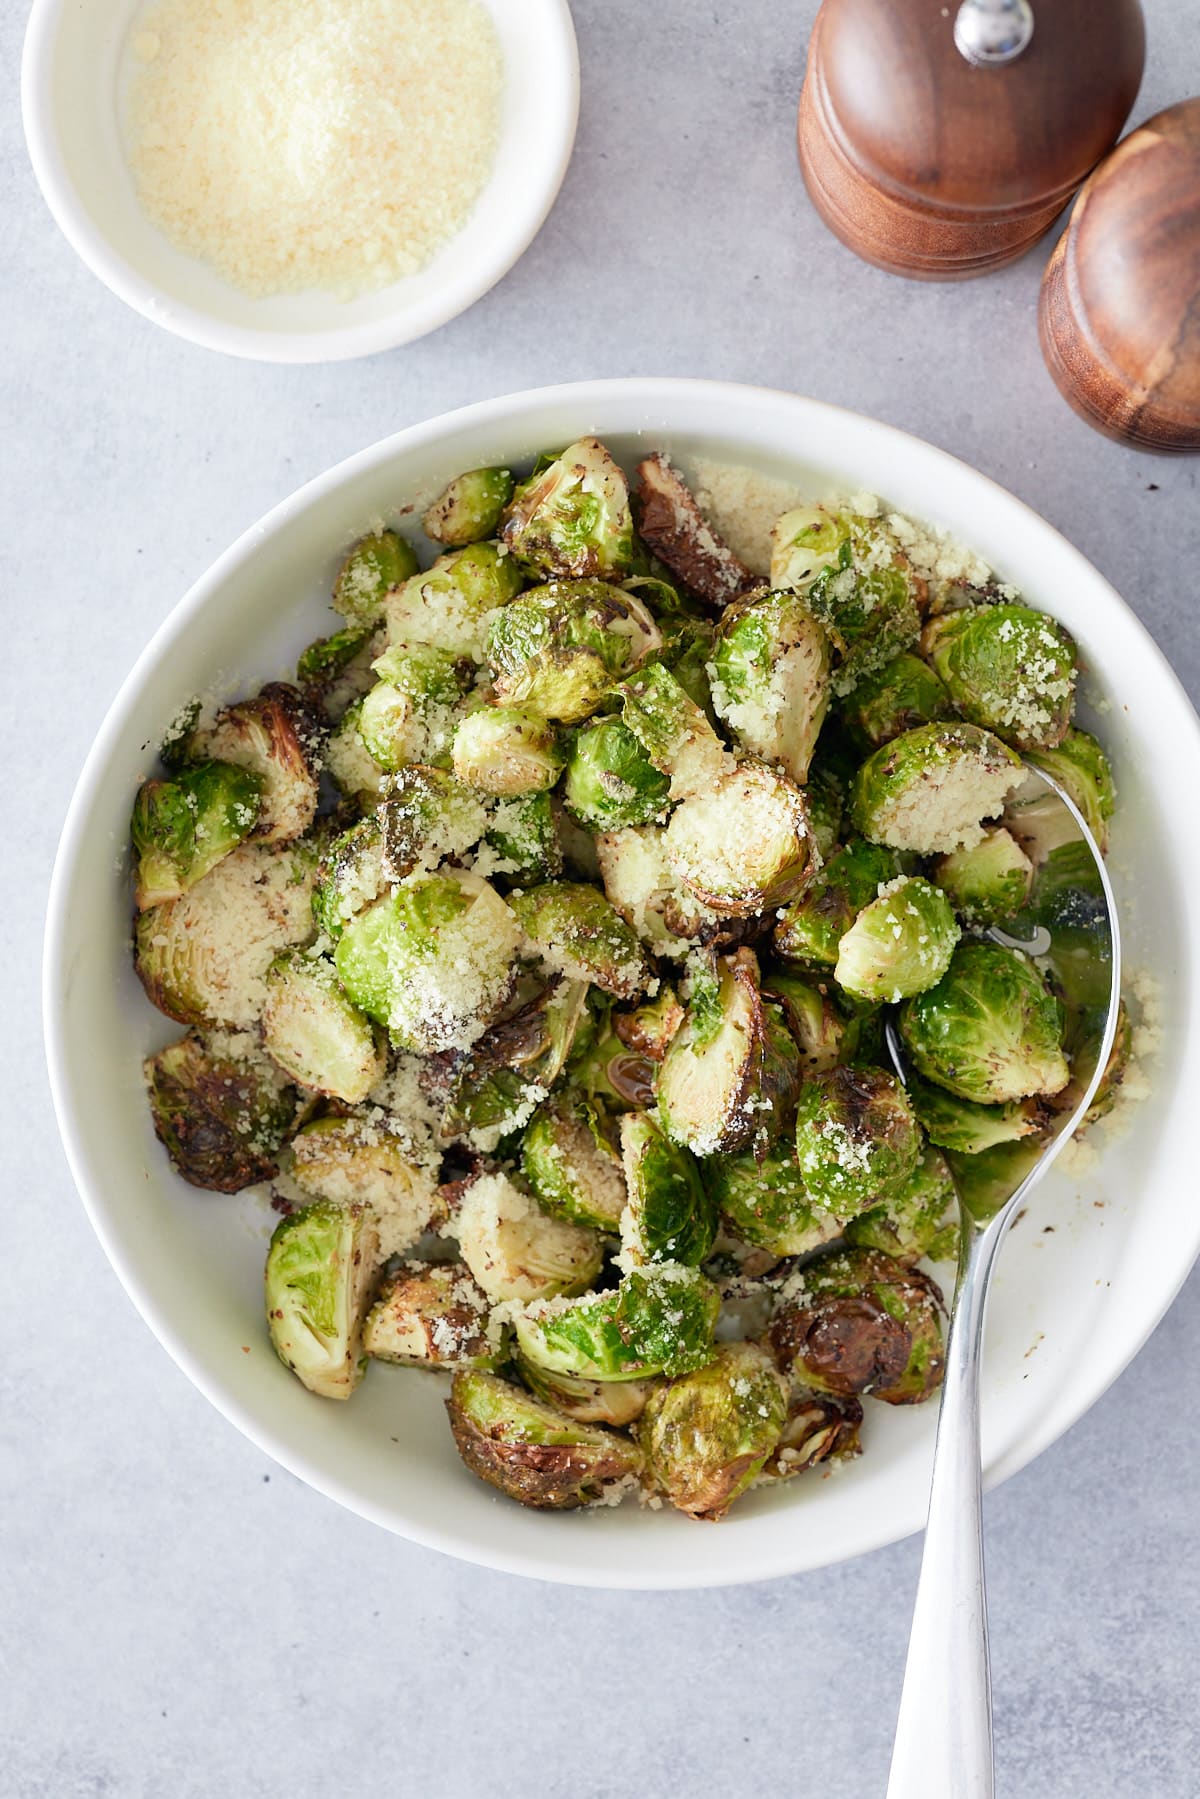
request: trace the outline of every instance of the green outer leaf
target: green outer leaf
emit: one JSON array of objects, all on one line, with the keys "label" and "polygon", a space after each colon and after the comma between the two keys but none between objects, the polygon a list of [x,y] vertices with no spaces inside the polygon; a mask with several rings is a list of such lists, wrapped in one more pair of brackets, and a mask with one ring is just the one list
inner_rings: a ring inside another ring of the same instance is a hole
[{"label": "green outer leaf", "polygon": [[515,1320],[518,1343],[526,1358],[552,1371],[599,1380],[629,1380],[659,1373],[678,1375],[705,1365],[713,1356],[712,1334],[720,1304],[718,1290],[698,1271],[667,1263],[628,1272],[615,1291],[589,1295],[572,1302],[528,1306]]}]

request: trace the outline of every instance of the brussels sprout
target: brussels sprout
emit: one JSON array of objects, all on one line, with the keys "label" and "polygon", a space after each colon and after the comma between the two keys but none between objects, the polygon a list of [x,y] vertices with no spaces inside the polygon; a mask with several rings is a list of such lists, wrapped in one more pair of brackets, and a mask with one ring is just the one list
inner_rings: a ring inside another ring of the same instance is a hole
[{"label": "brussels sprout", "polygon": [[558,978],[515,1012],[487,1031],[472,1048],[456,1079],[453,1092],[442,1118],[442,1131],[447,1140],[465,1136],[473,1147],[490,1154],[504,1137],[523,1125],[552,1088],[568,1057],[585,1008],[587,984]]},{"label": "brussels sprout", "polygon": [[931,1141],[945,1150],[968,1155],[979,1154],[999,1144],[1020,1140],[1040,1132],[1049,1120],[1043,1102],[1036,1099],[1013,1100],[1005,1104],[985,1104],[964,1099],[909,1072],[907,1085],[908,1093],[919,1122]]},{"label": "brussels sprout", "polygon": [[274,848],[246,842],[230,854],[184,895],[140,912],[135,924],[135,967],[151,1002],[181,1024],[214,1023],[241,1029],[256,1023],[266,999],[265,975],[277,955],[289,947],[305,945],[313,937],[312,897],[314,869],[309,869],[297,846]]},{"label": "brussels sprout", "polygon": [[489,467],[469,471],[454,477],[424,514],[422,528],[429,539],[452,548],[458,548],[493,536],[513,495],[514,484],[511,472],[507,468]]},{"label": "brussels sprout", "polygon": [[921,877],[901,876],[880,890],[879,896],[863,908],[839,942],[835,978],[840,987],[858,999],[895,1002],[934,986],[946,971],[962,931],[943,892]]},{"label": "brussels sprout", "polygon": [[603,1259],[602,1240],[595,1231],[546,1215],[529,1195],[517,1188],[503,1173],[483,1175],[468,1186],[452,1227],[464,1262],[490,1300],[532,1301],[585,1292],[599,1275]]},{"label": "brussels sprout", "polygon": [[807,780],[810,762],[829,705],[831,653],[826,633],[796,593],[784,591],[748,595],[727,608],[721,619],[709,666],[714,706],[745,751],[764,760],[779,763],[790,778],[801,785]]},{"label": "brussels sprout", "polygon": [[853,1458],[861,1453],[860,1431],[863,1420],[862,1405],[853,1395],[836,1396],[814,1393],[802,1387],[793,1387],[787,1418],[777,1448],[765,1462],[758,1478],[760,1482],[785,1480],[824,1462]]},{"label": "brussels sprout", "polygon": [[801,1178],[792,1144],[779,1141],[760,1159],[751,1154],[712,1157],[705,1163],[705,1178],[735,1236],[776,1256],[805,1256],[841,1234],[842,1225],[834,1215],[813,1203]]},{"label": "brussels sprout", "polygon": [[808,966],[833,968],[837,961],[842,938],[865,906],[875,899],[881,887],[895,879],[898,871],[897,859],[892,850],[857,839],[834,854],[816,876],[805,894],[782,911],[772,937],[775,951],[789,961]]},{"label": "brussels sprout", "polygon": [[293,950],[278,958],[266,976],[267,997],[262,1016],[263,1046],[280,1068],[301,1086],[355,1104],[363,1101],[385,1072],[386,1058],[378,1037],[366,1016],[348,1000],[328,959]]},{"label": "brussels sprout", "polygon": [[317,754],[321,731],[297,689],[280,682],[266,686],[256,698],[240,702],[223,710],[210,729],[197,732],[192,739],[193,756],[234,765],[248,771],[259,781],[260,802],[252,836],[266,843],[283,843],[304,835],[314,820],[318,799]]},{"label": "brussels sprout", "polygon": [[780,1005],[789,1032],[799,1051],[801,1075],[826,1072],[841,1063],[854,1060],[862,1043],[864,1018],[845,1017],[826,982],[774,970],[762,978],[763,994]]},{"label": "brussels sprout", "polygon": [[521,1143],[521,1171],[526,1183],[544,1212],[615,1236],[628,1196],[620,1159],[606,1136],[595,1108],[579,1092],[567,1091],[550,1099],[533,1115]]},{"label": "brussels sprout", "polygon": [[462,859],[478,844],[488,828],[488,812],[479,797],[447,770],[416,763],[398,772],[376,814],[382,835],[382,869],[387,881],[398,882],[419,871],[433,872],[444,859]]},{"label": "brussels sprout", "polygon": [[520,597],[494,616],[488,636],[487,659],[492,671],[496,696],[501,702],[527,705],[550,718],[573,724],[590,716],[613,684],[662,644],[661,634],[651,615],[635,596],[599,580],[553,581]]},{"label": "brussels sprout", "polygon": [[795,587],[803,593],[810,611],[825,629],[842,658],[832,677],[833,692],[845,697],[863,677],[886,664],[917,640],[920,630],[920,603],[925,587],[913,574],[908,561],[879,520],[849,513],[834,514],[819,508],[799,508],[781,517],[774,528],[771,581],[774,588]]},{"label": "brussels sprout", "polygon": [[604,991],[622,998],[632,998],[645,988],[649,972],[637,935],[599,891],[584,884],[551,881],[509,898],[511,910],[547,965],[575,979],[591,980]]},{"label": "brussels sprout", "polygon": [[917,1403],[932,1396],[944,1375],[943,1306],[940,1289],[926,1276],[874,1251],[851,1250],[825,1255],[789,1277],[781,1292],[769,1332],[769,1345],[781,1370],[817,1390],[842,1395],[867,1394],[892,1404]]},{"label": "brussels sprout", "polygon": [[360,730],[363,701],[358,700],[349,706],[327,740],[324,755],[324,768],[340,792],[348,798],[369,805],[376,801],[386,785],[384,772],[367,747]]},{"label": "brussels sprout", "polygon": [[522,1358],[549,1372],[605,1382],[643,1379],[658,1374],[680,1375],[705,1365],[713,1356],[712,1334],[719,1308],[718,1290],[696,1269],[666,1262],[626,1272],[616,1290],[525,1306],[514,1319],[518,1348]]},{"label": "brussels sprout", "polygon": [[329,723],[336,722],[349,703],[362,696],[373,682],[371,663],[383,647],[382,634],[370,627],[345,627],[327,637],[316,640],[301,653],[296,666],[296,681],[307,703],[322,714]]},{"label": "brussels sprout", "polygon": [[678,884],[666,855],[664,831],[646,825],[602,833],[595,840],[601,879],[609,901],[657,955],[681,957],[688,952],[691,940],[707,926],[717,922],[716,916]]},{"label": "brussels sprout", "polygon": [[360,1336],[376,1267],[377,1237],[373,1223],[366,1213],[319,1201],[285,1218],[274,1230],[266,1262],[265,1295],[269,1334],[279,1358],[311,1392],[328,1399],[348,1399],[365,1369]]},{"label": "brussels sprout", "polygon": [[753,1343],[721,1344],[708,1366],[662,1385],[651,1394],[636,1430],[650,1478],[677,1508],[692,1516],[716,1521],[723,1517],[735,1499],[749,1487],[778,1445],[789,1412],[784,1384],[766,1352]]},{"label": "brussels sprout", "polygon": [[221,1192],[235,1192],[273,1177],[278,1171],[277,1155],[295,1112],[295,1093],[277,1068],[263,1057],[253,1039],[233,1043],[191,1032],[143,1063],[153,1126],[178,1173],[193,1186]]},{"label": "brussels sprout", "polygon": [[848,567],[851,555],[849,515],[819,506],[800,506],[780,515],[772,528],[771,585],[774,589],[794,588],[805,591],[823,571]]},{"label": "brussels sprout", "polygon": [[392,642],[406,645],[427,644],[453,656],[482,662],[492,613],[506,606],[522,590],[523,578],[513,559],[491,542],[477,542],[439,558],[430,569],[414,575],[387,597],[388,635]]},{"label": "brussels sprout", "polygon": [[354,627],[371,626],[381,618],[388,594],[417,574],[418,562],[411,545],[395,531],[384,530],[364,537],[349,553],[338,572],[333,591],[333,607]]},{"label": "brussels sprout", "polygon": [[684,885],[712,910],[730,916],[747,916],[783,904],[797,895],[812,877],[815,857],[802,795],[790,781],[763,765],[746,763],[717,778],[706,792],[693,795],[677,807],[666,829],[664,842],[669,863]]},{"label": "brussels sprout", "polygon": [[904,650],[884,666],[860,680],[847,700],[844,711],[847,721],[869,746],[876,748],[921,725],[937,722],[951,715],[952,709],[948,695],[938,675],[919,656]]},{"label": "brussels sprout", "polygon": [[328,1200],[347,1209],[362,1205],[369,1209],[378,1229],[386,1229],[385,1255],[404,1255],[421,1236],[444,1222],[445,1209],[428,1168],[421,1163],[403,1127],[384,1118],[372,1107],[365,1115],[343,1116],[325,1115],[306,1124],[291,1141],[289,1175],[305,1195]]},{"label": "brussels sprout", "polygon": [[1063,1015],[1059,1002],[1048,990],[1034,965],[1022,953],[990,943],[966,942],[957,947],[949,969],[936,986],[906,1002],[900,1013],[900,1031],[912,1063],[920,1074],[964,1099],[1000,1104],[1032,1095],[1057,1093],[1069,1080],[1069,1069],[1062,1050]]},{"label": "brussels sprout", "polygon": [[596,1017],[589,1016],[588,1028],[581,1031],[568,1070],[571,1080],[590,1101],[600,1101],[606,1113],[648,1108],[655,1103],[656,1062],[643,1051],[629,1048],[616,1032],[607,1009],[607,997],[595,993],[592,1001],[605,1000]]},{"label": "brussels sprout", "polygon": [[[356,710],[356,722],[358,734],[372,760],[386,773],[392,773],[437,751],[441,746],[440,742],[431,741],[427,709],[419,699],[384,680],[380,680],[364,695]],[[443,734],[442,729],[435,729],[431,736],[440,741]]]},{"label": "brussels sprout", "polygon": [[405,1366],[447,1368],[493,1368],[501,1356],[501,1330],[489,1328],[488,1298],[476,1284],[465,1266],[459,1263],[430,1264],[411,1260],[387,1278],[363,1326],[363,1348],[368,1357]]},{"label": "brussels sprout", "polygon": [[313,914],[318,931],[335,944],[348,922],[383,893],[387,880],[383,864],[383,837],[379,819],[370,814],[336,838],[319,863],[312,899]]},{"label": "brussels sprout", "polygon": [[807,1080],[801,1088],[797,1108],[796,1144],[800,1173],[813,1204],[847,1219],[888,1197],[913,1175],[921,1152],[921,1131],[903,1087],[885,1070],[863,1066],[837,1068]]},{"label": "brussels sprout", "polygon": [[553,787],[565,764],[565,755],[553,726],[544,718],[524,706],[495,705],[466,714],[455,730],[452,751],[454,770],[460,780],[487,793],[504,796],[521,795]]},{"label": "brussels sprout", "polygon": [[671,1042],[685,1020],[685,1013],[672,987],[662,986],[656,998],[630,1011],[614,1012],[611,1016],[613,1031],[627,1047],[659,1063],[664,1059]]},{"label": "brussels sprout", "polygon": [[639,1265],[662,1262],[699,1266],[710,1255],[717,1231],[717,1207],[701,1180],[696,1164],[687,1150],[670,1142],[646,1113],[627,1113],[621,1117],[619,1127],[628,1202],[621,1219],[621,1240],[625,1262]]},{"label": "brussels sprout", "polygon": [[927,628],[923,647],[958,713],[972,724],[988,728],[1016,748],[1026,750],[1052,748],[1061,741],[1069,725],[1074,698],[1075,652],[1071,638],[1057,622],[1025,605],[1004,603],[969,608],[940,615]]},{"label": "brussels sprout", "polygon": [[926,1257],[936,1261],[956,1261],[958,1252],[958,1200],[949,1166],[938,1149],[927,1145],[912,1175],[883,1203],[848,1221],[844,1234],[851,1247],[878,1251],[908,1267]]},{"label": "brussels sprout", "polygon": [[669,779],[671,799],[680,799],[704,792],[720,775],[732,767],[731,757],[699,705],[686,692],[674,674],[656,661],[628,676],[616,691],[621,700],[624,721],[642,747],[651,763]]},{"label": "brussels sprout", "polygon": [[[668,635],[657,659],[672,676],[676,684],[700,710],[715,729],[718,721],[712,702],[711,687],[707,667],[715,634],[711,622],[702,618],[674,617],[664,620],[661,608],[658,615]],[[630,585],[641,593],[642,589],[635,583]]]},{"label": "brussels sprout", "polygon": [[610,1503],[614,1491],[634,1484],[641,1469],[641,1453],[627,1437],[574,1420],[493,1374],[480,1370],[461,1370],[455,1375],[447,1407],[453,1436],[463,1462],[476,1476],[526,1506],[548,1509],[573,1509],[599,1502]]},{"label": "brussels sprout", "polygon": [[131,824],[132,843],[137,857],[136,904],[140,910],[178,897],[199,881],[254,830],[260,808],[262,778],[247,770],[228,763],[210,761],[184,768],[172,779],[144,781],[136,797]]},{"label": "brussels sprout", "polygon": [[706,604],[719,609],[756,584],[756,580],[706,520],[693,494],[661,451],[643,460],[637,467],[640,535],[653,552]]},{"label": "brussels sprout", "polygon": [[908,732],[875,751],[856,774],[851,800],[851,812],[856,829],[870,841],[928,856],[976,845],[984,836],[983,820],[995,817],[1024,777],[1020,760],[1000,739],[975,726],[931,724]]},{"label": "brussels sprout", "polygon": [[520,567],[538,578],[618,578],[632,572],[634,560],[633,523],[626,477],[601,443],[596,438],[585,438],[567,447],[556,460],[517,488],[501,531],[501,538]]},{"label": "brussels sprout", "polygon": [[835,767],[823,762],[811,765],[805,789],[805,797],[811,831],[822,862],[833,854],[841,839],[846,800],[847,785]]},{"label": "brussels sprout", "polygon": [[778,1009],[761,998],[755,957],[743,949],[718,965],[718,977],[713,992],[692,992],[687,1020],[674,1036],[657,1073],[656,1090],[661,1121],[669,1138],[700,1156],[734,1152],[753,1142],[763,1148],[788,1115],[799,1083],[799,1055]]},{"label": "brussels sprout", "polygon": [[946,893],[952,905],[967,923],[981,928],[1016,915],[1029,898],[1034,866],[1012,834],[1002,826],[990,827],[977,844],[940,857],[932,869],[932,880]]},{"label": "brussels sprout", "polygon": [[492,810],[485,842],[496,858],[493,872],[506,875],[512,881],[537,883],[555,879],[562,873],[564,858],[558,823],[550,794],[543,791],[500,801]]},{"label": "brussels sprout", "polygon": [[664,812],[671,783],[668,777],[653,766],[633,733],[617,718],[599,719],[578,735],[572,748],[565,781],[565,802],[572,815],[588,828],[598,832],[651,822]]},{"label": "brussels sprout", "polygon": [[1114,811],[1115,795],[1111,769],[1102,747],[1092,735],[1077,728],[1069,728],[1055,748],[1031,750],[1027,759],[1056,779],[1076,805],[1102,853],[1107,851],[1110,821]]},{"label": "brussels sprout", "polygon": [[160,761],[170,773],[177,773],[192,762],[192,741],[202,710],[202,701],[194,696],[179,708],[164,732],[158,751]]},{"label": "brussels sprout", "polygon": [[523,1381],[534,1395],[579,1422],[609,1425],[615,1428],[624,1428],[640,1417],[656,1384],[653,1380],[596,1381],[549,1371],[518,1357],[517,1368]]},{"label": "brussels sprout", "polygon": [[338,974],[351,1000],[386,1029],[401,1047],[420,1053],[469,1047],[482,1033],[508,994],[521,934],[517,920],[491,887],[474,874],[456,872],[430,876],[413,875],[350,921],[336,945],[334,960]]}]

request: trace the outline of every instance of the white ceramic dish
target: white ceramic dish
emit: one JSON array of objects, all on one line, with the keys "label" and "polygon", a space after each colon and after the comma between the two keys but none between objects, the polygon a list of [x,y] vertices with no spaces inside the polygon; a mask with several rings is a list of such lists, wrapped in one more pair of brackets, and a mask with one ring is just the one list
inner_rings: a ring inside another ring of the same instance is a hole
[{"label": "white ceramic dish", "polygon": [[142,0],[35,0],[26,35],[22,74],[22,106],[28,149],[42,193],[62,232],[87,265],[114,293],[158,325],[205,347],[257,360],[298,363],[343,360],[371,354],[414,340],[461,313],[500,280],[533,240],[558,194],[572,151],[578,114],[579,76],[576,43],[567,0],[487,0],[504,53],[506,74],[500,142],[492,175],[464,229],[421,271],[404,281],[348,302],[320,292],[252,299],[226,283],[210,268],[174,249],[142,212],[121,147],[119,111],[120,62],[128,30]]},{"label": "white ceramic dish", "polygon": [[409,429],[340,465],[279,506],[220,558],[167,619],[129,676],[101,729],[69,810],[51,890],[45,957],[45,1013],[52,1087],[71,1167],[97,1233],[133,1301],[182,1369],[235,1424],[292,1472],[364,1516],[416,1541],[500,1569],[598,1586],[676,1587],[745,1581],[813,1568],[898,1538],[922,1526],[935,1413],[870,1406],[864,1457],[831,1479],[812,1476],[749,1497],[714,1531],[676,1513],[627,1507],[585,1515],[538,1515],[492,1495],[459,1465],[443,1413],[440,1379],[376,1367],[346,1407],[315,1400],[274,1359],[261,1320],[261,1269],[271,1217],[259,1201],[200,1194],[174,1177],[152,1134],[139,1078],[139,1058],[177,1033],[146,1004],[129,962],[129,891],[121,860],[132,794],[166,722],[194,690],[236,694],[289,669],[302,645],[332,624],[326,597],[340,551],[375,519],[427,500],[453,472],[484,463],[521,460],[592,430],[625,456],[645,445],[740,462],[823,491],[872,489],[914,515],[947,526],[1076,633],[1089,671],[1084,694],[1110,696],[1096,723],[1114,759],[1121,797],[1111,860],[1131,970],[1150,975],[1162,990],[1164,1041],[1150,1096],[1082,1183],[1056,1170],[1005,1247],[992,1303],[984,1377],[984,1460],[991,1484],[1013,1473],[1070,1427],[1127,1364],[1167,1308],[1200,1248],[1194,1094],[1200,1081],[1200,1034],[1190,1030],[1200,865],[1195,832],[1168,829],[1200,790],[1200,726],[1177,681],[1141,625],[1094,569],[1044,521],[971,468],[898,431],[826,405],[762,390],[702,382],[626,380],[544,390],[485,403]]}]

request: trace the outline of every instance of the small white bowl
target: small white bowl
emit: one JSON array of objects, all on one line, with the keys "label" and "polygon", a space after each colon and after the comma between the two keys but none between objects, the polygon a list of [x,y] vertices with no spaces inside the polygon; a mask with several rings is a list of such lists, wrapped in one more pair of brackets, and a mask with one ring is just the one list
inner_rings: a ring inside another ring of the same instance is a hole
[{"label": "small white bowl", "polygon": [[1056,1167],[1005,1244],[991,1301],[982,1384],[984,1469],[992,1485],[1022,1467],[1077,1420],[1132,1358],[1170,1303],[1200,1249],[1196,1179],[1200,1036],[1194,1025],[1196,944],[1200,943],[1200,839],[1189,824],[1200,783],[1200,728],[1184,692],[1146,631],[1094,568],[1047,523],[981,474],[932,447],[880,423],[809,400],[721,383],[633,379],[542,390],[487,402],[410,428],[341,464],[277,507],[222,556],[165,621],[129,676],[99,732],[69,809],[49,898],[43,996],[52,1087],[68,1158],[95,1229],[133,1301],[178,1364],[227,1417],[293,1473],[355,1511],[413,1540],[489,1566],[582,1585],[679,1588],[749,1580],[810,1569],[886,1543],[923,1525],[936,1410],[869,1406],[863,1457],[828,1480],[815,1473],[747,1496],[717,1529],[631,1504],[582,1516],[537,1513],[500,1498],[464,1470],[449,1436],[440,1378],[376,1365],[347,1405],[314,1399],[272,1354],[262,1316],[262,1269],[272,1217],[259,1197],[198,1193],[175,1176],[151,1129],[139,1061],[180,1033],[148,1005],[131,967],[127,820],[138,779],[150,770],[164,724],[195,691],[234,697],[286,672],[308,640],[330,629],[329,590],[343,548],[375,520],[422,507],[455,471],[503,461],[518,465],[585,432],[596,432],[628,463],[651,448],[667,448],[686,470],[694,456],[722,458],[792,481],[809,493],[874,491],[915,517],[945,526],[1075,634],[1085,668],[1083,720],[1103,734],[1120,790],[1110,859],[1130,974],[1154,980],[1162,1002],[1162,1054],[1148,1070],[1152,1089],[1083,1177]]},{"label": "small white bowl", "polygon": [[421,271],[391,286],[346,302],[320,290],[257,299],[242,294],[205,264],[176,250],[141,210],[121,143],[119,108],[120,65],[126,36],[142,0],[35,0],[26,34],[22,73],[22,108],[29,154],[43,195],[62,232],[87,265],[116,295],[157,324],[203,347],[262,361],[301,363],[346,360],[393,348],[432,331],[472,305],[512,267],[540,229],[559,191],[573,148],[579,101],[578,55],[568,0],[487,0],[506,62],[500,140],[492,174],[463,230]]}]

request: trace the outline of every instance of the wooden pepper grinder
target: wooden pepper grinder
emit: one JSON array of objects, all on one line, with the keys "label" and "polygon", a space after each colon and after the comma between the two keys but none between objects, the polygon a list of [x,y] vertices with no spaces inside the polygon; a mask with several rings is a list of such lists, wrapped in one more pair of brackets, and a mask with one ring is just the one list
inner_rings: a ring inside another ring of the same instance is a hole
[{"label": "wooden pepper grinder", "polygon": [[1104,432],[1146,450],[1200,453],[1200,98],[1192,98],[1157,114],[1135,131],[1104,161],[1085,185],[1043,278],[1038,325],[1047,364],[1061,391],[1085,420]]},{"label": "wooden pepper grinder", "polygon": [[799,112],[799,157],[809,193],[826,224],[857,254],[891,272],[924,279],[958,279],[985,273],[1019,257],[1048,229],[1087,174],[1116,141],[1138,91],[1144,62],[1144,24],[1138,0],[1033,0],[1024,0],[824,0],[811,37]]}]

